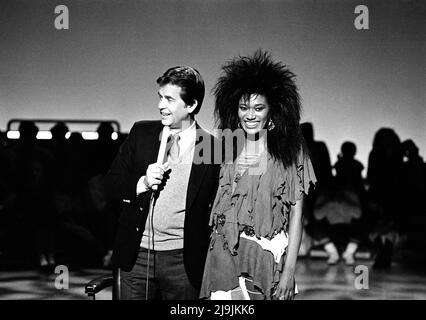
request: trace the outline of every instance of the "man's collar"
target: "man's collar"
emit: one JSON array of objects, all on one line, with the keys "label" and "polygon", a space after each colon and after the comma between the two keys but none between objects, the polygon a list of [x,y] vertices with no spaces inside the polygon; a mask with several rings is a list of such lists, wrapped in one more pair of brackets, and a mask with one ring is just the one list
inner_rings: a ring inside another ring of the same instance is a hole
[{"label": "man's collar", "polygon": [[192,124],[189,127],[182,131],[174,130],[172,128],[170,132],[172,136],[177,133],[178,133],[180,138],[181,139],[185,140],[193,136],[196,131],[196,121],[194,120]]}]

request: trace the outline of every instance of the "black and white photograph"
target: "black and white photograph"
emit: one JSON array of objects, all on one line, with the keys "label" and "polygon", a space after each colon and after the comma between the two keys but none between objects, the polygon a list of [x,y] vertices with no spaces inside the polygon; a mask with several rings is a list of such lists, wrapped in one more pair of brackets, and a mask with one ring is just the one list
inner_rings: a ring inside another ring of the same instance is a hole
[{"label": "black and white photograph", "polygon": [[254,319],[271,305],[277,313],[298,300],[426,300],[426,2],[417,0],[1,0],[0,5],[0,300],[140,300],[174,319],[220,317]]}]

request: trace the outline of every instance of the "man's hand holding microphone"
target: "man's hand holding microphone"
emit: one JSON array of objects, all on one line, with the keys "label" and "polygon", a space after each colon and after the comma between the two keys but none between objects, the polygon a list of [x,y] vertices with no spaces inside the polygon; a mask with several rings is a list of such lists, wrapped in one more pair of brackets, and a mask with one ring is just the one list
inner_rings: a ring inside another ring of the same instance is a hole
[{"label": "man's hand holding microphone", "polygon": [[157,163],[150,164],[147,169],[145,176],[143,176],[139,179],[138,184],[138,190],[140,184],[145,189],[144,191],[148,191],[150,189],[157,190],[159,185],[162,183],[166,172],[169,170],[169,166],[168,162],[167,162],[163,164]]},{"label": "man's hand holding microphone", "polygon": [[162,136],[159,151],[157,159],[157,162],[149,165],[144,176],[139,179],[137,185],[137,195],[138,195],[151,189],[155,191],[158,190],[158,186],[162,183],[166,172],[169,170],[169,166],[168,162],[163,164],[163,160],[165,156],[166,150],[167,140],[170,134],[170,127],[165,125],[162,132]]}]

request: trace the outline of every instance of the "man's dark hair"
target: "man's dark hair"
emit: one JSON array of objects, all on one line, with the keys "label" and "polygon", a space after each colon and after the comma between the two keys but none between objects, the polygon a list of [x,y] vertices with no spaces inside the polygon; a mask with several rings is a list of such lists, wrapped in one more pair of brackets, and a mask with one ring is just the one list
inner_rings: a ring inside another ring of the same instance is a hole
[{"label": "man's dark hair", "polygon": [[164,74],[157,79],[157,84],[161,87],[167,84],[172,84],[180,87],[182,91],[181,92],[181,97],[184,102],[189,105],[193,104],[195,99],[198,103],[197,106],[192,114],[194,115],[198,113],[201,107],[204,98],[205,92],[205,87],[203,79],[199,72],[194,68],[186,66],[177,66],[168,69]]}]

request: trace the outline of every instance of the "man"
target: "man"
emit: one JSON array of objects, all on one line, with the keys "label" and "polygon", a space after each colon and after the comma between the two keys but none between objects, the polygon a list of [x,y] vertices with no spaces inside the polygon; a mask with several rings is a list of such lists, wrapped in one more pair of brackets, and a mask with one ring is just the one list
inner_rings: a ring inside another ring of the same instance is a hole
[{"label": "man", "polygon": [[[112,260],[114,265],[121,268],[121,299],[198,299],[210,232],[208,224],[210,211],[216,192],[220,167],[212,162],[212,151],[215,142],[212,136],[200,128],[194,119],[203,102],[205,89],[203,80],[198,71],[190,67],[175,67],[169,69],[157,80],[159,101],[158,105],[161,121],[143,121],[135,123],[106,176],[105,184],[108,194],[121,200],[124,207],[119,219]],[[170,126],[171,138],[166,147],[165,163],[156,163],[160,145],[160,139],[164,126]],[[206,144],[212,147],[206,151]],[[204,161],[193,161],[200,158]]]}]

